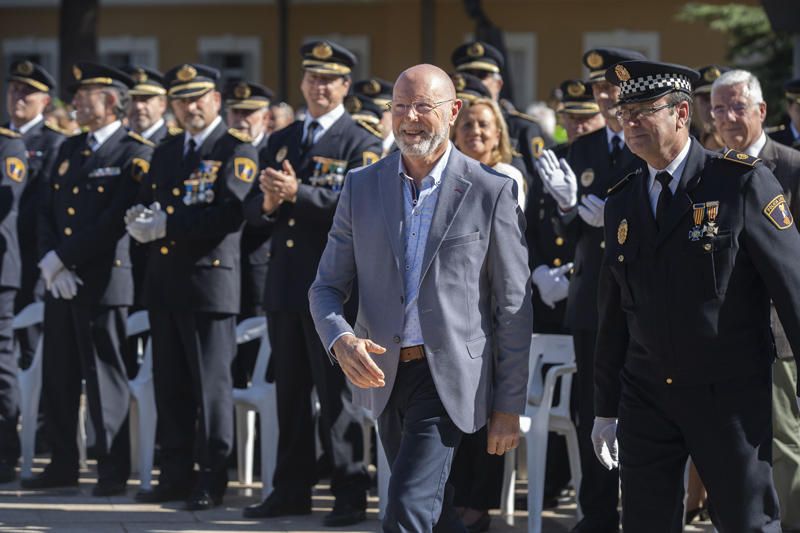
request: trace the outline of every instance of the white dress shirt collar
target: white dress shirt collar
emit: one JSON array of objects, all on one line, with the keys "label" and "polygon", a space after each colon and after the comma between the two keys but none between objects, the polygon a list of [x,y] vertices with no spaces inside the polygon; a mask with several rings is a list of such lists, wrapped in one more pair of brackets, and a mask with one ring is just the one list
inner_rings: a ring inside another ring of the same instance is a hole
[{"label": "white dress shirt collar", "polygon": [[121,120],[117,120],[92,132],[89,133],[94,139],[94,143],[91,147],[93,151],[97,151],[122,125]]},{"label": "white dress shirt collar", "polygon": [[[452,143],[447,139],[447,146],[445,151],[425,178],[431,177],[433,179],[434,185],[439,185],[443,176],[444,169],[446,168],[452,149]],[[407,174],[402,155],[399,159],[399,174],[404,177],[411,179]]]},{"label": "white dress shirt collar", "polygon": [[795,126],[793,122],[790,122],[790,129],[793,136],[795,140],[796,140],[800,139],[800,132]]},{"label": "white dress shirt collar", "polygon": [[18,132],[23,135],[27,133],[29,130],[40,122],[44,120],[43,114],[39,114],[28,122],[17,128],[12,122],[10,125],[12,130]]},{"label": "white dress shirt collar", "polygon": [[764,147],[767,141],[766,133],[762,130],[761,134],[756,141],[755,141],[748,147],[743,152],[753,157],[758,157],[761,151]]},{"label": "white dress shirt collar", "polygon": [[141,135],[144,138],[149,140],[152,136],[160,127],[164,125],[165,122],[163,118],[161,118],[153,125],[142,132]]},{"label": "white dress shirt collar", "polygon": [[669,186],[672,193],[674,194],[680,181],[687,162],[688,156],[692,141],[690,137],[683,148],[673,160],[663,169],[657,169],[648,164],[647,166],[649,175],[648,187],[651,204],[654,212],[661,190],[661,183],[655,180],[655,176],[660,172],[665,171],[669,173],[672,177]]},{"label": "white dress shirt collar", "polygon": [[345,113],[345,107],[341,104],[330,111],[314,119],[308,112],[305,116],[303,130],[303,138],[305,139],[309,126],[312,121],[316,121],[319,125],[316,129],[314,143],[316,143],[321,136]]},{"label": "white dress shirt collar", "polygon": [[263,131],[251,142],[252,146],[257,147],[262,140],[264,139],[265,135]]},{"label": "white dress shirt collar", "polygon": [[192,136],[187,130],[185,133],[184,148],[186,151],[186,147],[191,139],[193,139],[195,143],[195,149],[199,150],[203,143],[213,130],[222,122],[222,118],[218,115],[207,128],[206,128],[199,133]]},{"label": "white dress shirt collar", "polygon": [[613,137],[617,136],[620,140],[620,148],[623,148],[625,144],[624,132],[621,129],[619,132],[615,132],[606,125],[605,128],[609,153],[611,152],[613,148],[612,141]]}]

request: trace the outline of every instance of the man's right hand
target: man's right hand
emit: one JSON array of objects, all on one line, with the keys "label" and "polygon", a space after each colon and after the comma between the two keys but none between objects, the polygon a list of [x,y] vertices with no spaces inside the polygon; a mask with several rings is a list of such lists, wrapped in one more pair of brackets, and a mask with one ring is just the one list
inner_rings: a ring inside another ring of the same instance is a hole
[{"label": "man's right hand", "polygon": [[266,168],[260,173],[259,180],[259,188],[263,194],[262,208],[262,212],[268,215],[273,213],[280,205],[282,199],[279,193],[277,192],[272,184],[272,180]]},{"label": "man's right hand", "polygon": [[591,437],[595,453],[599,461],[606,469],[611,470],[619,467],[618,450],[618,446],[616,434],[617,424],[617,418],[601,417],[595,417]]},{"label": "man's right hand", "polygon": [[532,279],[538,290],[541,300],[551,308],[554,308],[556,303],[566,298],[568,293],[569,281],[565,274],[569,272],[574,266],[571,262],[559,267],[550,268],[546,265],[541,265],[535,269],[532,274]]},{"label": "man's right hand", "polygon": [[542,181],[544,188],[551,194],[558,204],[561,209],[566,211],[573,208],[577,203],[577,181],[573,171],[564,158],[559,160],[551,150],[544,150],[539,158],[534,160],[535,167]]},{"label": "man's right hand", "polygon": [[364,388],[381,387],[385,386],[384,374],[368,354],[384,354],[386,349],[370,340],[358,338],[351,334],[346,334],[336,340],[332,348],[335,356],[346,377],[357,387]]}]

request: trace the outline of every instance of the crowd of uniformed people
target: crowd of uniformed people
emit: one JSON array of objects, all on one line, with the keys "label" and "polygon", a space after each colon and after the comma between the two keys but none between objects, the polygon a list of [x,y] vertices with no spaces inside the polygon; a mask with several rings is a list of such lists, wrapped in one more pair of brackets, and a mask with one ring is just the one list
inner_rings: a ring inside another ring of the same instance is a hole
[{"label": "crowd of uniformed people", "polygon": [[[316,40],[301,47],[303,109],[298,114],[253,80],[221,80],[217,69],[194,63],[180,64],[164,73],[139,65],[112,66],[80,61],[72,67],[71,112],[54,109],[55,81],[43,67],[25,59],[9,65],[6,102],[10,123],[0,130],[1,186],[0,218],[0,482],[14,482],[19,455],[17,369],[28,367],[42,338],[42,403],[37,446],[51,455],[43,471],[20,482],[26,490],[78,485],[79,453],[76,437],[82,381],[95,437],[91,453],[97,461],[96,497],[124,494],[131,471],[128,426],[128,379],[137,372],[137,353],[127,339],[126,319],[133,310],[148,310],[158,422],[159,482],[134,497],[141,502],[185,501],[188,509],[205,510],[223,502],[234,441],[232,390],[251,381],[258,343],[236,346],[236,323],[249,317],[266,315],[272,352],[268,375],[277,390],[278,456],[271,495],[243,511],[247,518],[310,514],[312,486],[327,476],[336,503],[323,524],[342,527],[364,520],[371,479],[364,461],[361,415],[352,408],[350,387],[317,336],[307,300],[347,171],[373,163],[396,149],[391,126],[392,83],[381,79],[351,80],[356,57],[337,43]],[[647,62],[638,51],[597,48],[574,60],[576,73],[585,66],[590,76],[563,81],[552,109],[534,120],[502,98],[504,57],[493,45],[475,40],[453,50],[451,72],[458,98],[466,102],[453,127],[452,141],[461,152],[516,180],[518,207],[524,211],[533,288],[534,333],[572,334],[577,366],[571,401],[579,438],[582,482],[575,490],[584,517],[573,531],[603,533],[620,530],[620,474],[609,431],[622,434],[623,473],[631,472],[622,506],[629,519],[633,531],[680,531],[684,514],[660,515],[646,499],[680,499],[673,479],[647,454],[694,458],[686,518],[738,516],[716,520],[732,531],[777,531],[781,528],[748,529],[753,515],[781,516],[785,530],[800,529],[800,426],[791,343],[797,332],[796,286],[776,256],[797,260],[798,251],[780,241],[800,207],[800,79],[785,83],[786,122],[765,134],[766,108],[757,78],[716,64],[695,70]],[[499,505],[504,460],[485,451],[486,428],[463,439],[452,465],[455,502],[467,531],[488,531],[491,510]],[[642,189],[649,167],[629,147],[628,126],[676,108],[688,101],[692,135],[687,163]],[[563,441],[550,435],[544,506],[558,506],[571,481]],[[744,395],[745,427],[733,435],[713,429],[702,403],[733,400]],[[669,211],[695,176],[703,174],[702,194],[690,197],[694,226],[671,241],[658,232],[687,213]],[[731,510],[723,486],[738,483],[759,488],[763,507]],[[12,332],[13,315],[36,301],[44,301],[44,323]],[[653,362],[648,350],[653,343],[677,348],[682,360]],[[631,384],[664,374],[666,386],[633,392]],[[707,457],[729,446],[739,451],[725,468]],[[735,380],[757,373],[767,385],[751,392]],[[647,429],[616,425],[617,406]],[[696,332],[701,326],[726,339],[722,348]],[[717,184],[725,178],[757,190],[748,194]],[[775,301],[771,321],[760,305],[767,294]],[[435,102],[412,103],[408,112],[426,113]],[[752,201],[762,226],[745,219]],[[630,346],[624,367],[616,358],[621,345]],[[756,457],[744,450],[753,441],[763,444]],[[566,138],[556,145],[553,115]],[[710,149],[722,163],[699,162]],[[654,92],[653,80],[667,80],[664,91]],[[651,199],[654,214],[637,212]],[[668,94],[661,108],[646,104]],[[352,318],[359,298],[348,301]]]}]

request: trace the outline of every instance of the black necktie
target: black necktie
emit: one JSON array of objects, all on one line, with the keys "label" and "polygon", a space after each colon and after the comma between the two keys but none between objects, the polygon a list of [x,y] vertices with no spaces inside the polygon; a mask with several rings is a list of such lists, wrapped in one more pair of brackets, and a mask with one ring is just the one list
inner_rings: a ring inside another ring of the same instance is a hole
[{"label": "black necktie", "polygon": [[308,126],[306,136],[302,145],[303,152],[307,152],[314,144],[314,137],[318,128],[320,127],[320,124],[315,120],[310,122]]},{"label": "black necktie", "polygon": [[622,151],[621,140],[618,135],[613,135],[611,141],[611,147],[612,145],[610,156],[611,162],[611,166],[615,167],[618,161]]},{"label": "black necktie", "polygon": [[667,171],[663,171],[656,174],[655,178],[661,185],[662,189],[657,200],[656,211],[656,223],[661,230],[669,205],[673,199],[673,195],[669,185],[673,177]]},{"label": "black necktie", "polygon": [[197,146],[194,139],[190,138],[187,144],[187,147],[184,156],[184,161],[189,161],[194,158],[196,154],[196,150]]}]

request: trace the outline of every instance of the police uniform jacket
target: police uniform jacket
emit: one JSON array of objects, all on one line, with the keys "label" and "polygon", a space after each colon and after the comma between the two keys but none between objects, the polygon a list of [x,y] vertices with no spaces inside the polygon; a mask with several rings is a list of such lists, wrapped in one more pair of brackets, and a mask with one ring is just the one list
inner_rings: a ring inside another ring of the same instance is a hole
[{"label": "police uniform jacket", "polygon": [[788,122],[785,127],[769,135],[771,139],[783,145],[796,148],[800,148],[800,139],[795,139],[792,131]]},{"label": "police uniform jacket", "polygon": [[324,250],[342,185],[313,179],[319,158],[338,160],[345,163],[342,176],[350,170],[378,160],[381,152],[381,140],[357,125],[348,114],[343,114],[305,154],[300,153],[304,122],[298,121],[271,135],[268,142],[266,162],[269,167],[280,168],[283,160],[288,158],[300,182],[295,203],[284,202],[272,216],[263,216],[261,211],[262,195],[258,194],[248,202],[245,215],[252,224],[272,225],[271,253],[264,304],[265,311],[308,311],[307,293],[316,275],[318,264]]},{"label": "police uniform jacket", "polygon": [[[240,253],[242,224],[242,202],[257,177],[257,153],[248,138],[220,123],[199,146],[195,164],[185,164],[183,158],[185,135],[170,136],[158,146],[154,153],[147,187],[143,191],[142,204],[158,201],[167,215],[166,236],[151,243],[148,255],[144,297],[148,309],[238,314],[240,309]],[[200,166],[216,169],[212,186],[213,200],[207,203],[186,193],[192,188],[186,181],[197,179]]]},{"label": "police uniform jacket", "polygon": [[59,148],[66,138],[62,132],[51,127],[41,120],[22,135],[28,155],[28,167],[27,184],[20,199],[17,225],[22,265],[21,293],[25,301],[29,301],[40,275],[38,265],[39,255],[37,243],[37,230],[40,205],[43,193],[43,188],[47,186]]},{"label": "police uniform jacket", "polygon": [[[598,297],[600,319],[595,362],[595,408],[596,416],[615,417],[620,396],[619,371],[624,368],[636,379],[677,387],[711,383],[749,375],[764,375],[770,371],[774,350],[770,330],[770,299],[773,300],[796,357],[800,352],[800,235],[796,230],[778,182],[769,169],[749,156],[731,150],[726,155],[707,151],[693,139],[684,170],[660,232],[657,228],[648,195],[648,173],[645,163],[613,189],[605,207],[605,252]],[[696,232],[710,221],[716,225],[716,232]],[[708,202],[719,202],[717,211],[712,214]]]},{"label": "police uniform jacket", "polygon": [[21,280],[21,260],[17,229],[17,222],[19,201],[28,183],[28,165],[25,145],[18,134],[4,128],[0,128],[0,185],[0,245],[0,287],[7,288],[19,288]]},{"label": "police uniform jacket", "polygon": [[762,162],[777,178],[781,185],[786,200],[795,219],[800,215],[800,151],[792,149],[773,140],[767,136],[766,143],[758,155]]},{"label": "police uniform jacket", "polygon": [[[270,251],[270,244],[269,239],[271,232],[271,226],[255,226],[251,224],[245,224],[241,238],[242,270],[241,313],[252,313],[260,311],[263,300],[266,285],[267,267],[269,263]],[[256,147],[258,154],[259,169],[265,168],[267,155],[267,142],[269,138],[266,134]],[[255,180],[250,193],[259,191],[258,184]]]},{"label": "police uniform jacket", "polygon": [[62,145],[57,156],[49,187],[45,186],[39,228],[39,257],[53,249],[67,268],[74,270],[83,283],[74,301],[82,304],[112,306],[130,306],[133,302],[133,285],[129,252],[129,240],[123,220],[126,210],[134,203],[142,180],[146,175],[152,153],[152,144],[121,126],[93,153],[87,145],[88,132],[68,138]]},{"label": "police uniform jacket", "polygon": [[[573,213],[573,218],[564,226],[560,227],[560,232],[565,239],[575,242],[574,269],[570,280],[565,323],[572,330],[597,330],[597,283],[605,245],[602,227],[596,228],[585,223],[577,214]],[[635,161],[639,161],[625,145],[617,162],[612,166],[605,127],[581,137],[571,143],[567,159],[576,176],[578,188],[578,203],[585,196],[592,194],[602,199],[606,197],[607,190],[630,170]]]},{"label": "police uniform jacket", "polygon": [[509,111],[502,107],[504,118],[508,127],[510,140],[511,140],[513,150],[521,155],[527,171],[529,189],[531,185],[530,180],[535,174],[535,169],[533,165],[534,154],[540,153],[542,148],[552,146],[552,140],[544,132],[539,124],[530,117],[517,111]]}]

